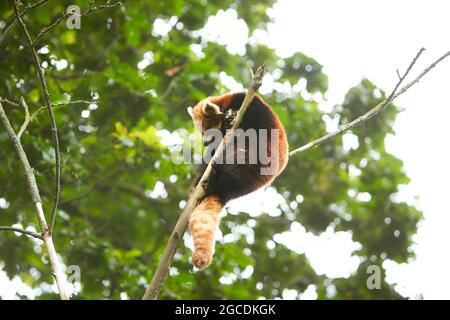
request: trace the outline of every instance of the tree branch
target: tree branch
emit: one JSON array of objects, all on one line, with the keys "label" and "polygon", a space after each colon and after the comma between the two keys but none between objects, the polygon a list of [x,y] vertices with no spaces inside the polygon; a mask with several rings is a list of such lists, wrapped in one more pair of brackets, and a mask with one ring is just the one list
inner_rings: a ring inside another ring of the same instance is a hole
[{"label": "tree branch", "polygon": [[19,0],[13,0],[13,7],[18,21],[21,26],[24,33],[37,71],[49,116],[51,125],[54,149],[55,161],[55,192],[52,211],[51,212],[50,227],[49,232],[53,232],[60,193],[60,174],[61,170],[59,142],[56,121],[52,109],[52,105],[50,100],[50,96],[45,78],[44,73],[40,65],[40,61],[30,35],[26,26],[22,19],[18,8],[19,4]]},{"label": "tree branch", "polygon": [[[53,29],[64,19],[70,16],[73,13],[67,12],[55,19],[55,21],[46,27],[42,28],[39,32],[36,37],[32,42],[32,43],[34,47],[45,34]],[[111,8],[122,5],[121,2],[116,2],[118,3],[100,5],[93,7],[92,6],[84,12],[80,13],[80,17],[84,16],[95,11],[107,8]]]},{"label": "tree branch", "polygon": [[182,211],[169,239],[150,284],[145,293],[142,300],[155,300],[157,297],[164,281],[166,277],[175,253],[187,227],[190,215],[194,208],[204,195],[205,191],[202,186],[204,181],[210,178],[212,170],[212,163],[215,163],[223,153],[231,138],[243,119],[243,116],[254,97],[261,83],[266,70],[266,65],[261,65],[252,78],[250,87],[238,112],[232,128],[228,130],[203,174],[200,180],[190,196],[185,207]]},{"label": "tree branch", "polygon": [[68,74],[62,74],[51,72],[46,73],[52,78],[55,80],[61,80],[65,81],[66,80],[70,80],[79,78],[84,77],[87,75],[94,74],[95,72],[96,71],[88,70],[84,70],[86,71],[76,73]]},{"label": "tree branch", "polygon": [[145,190],[123,183],[119,183],[116,187],[124,191],[132,194],[146,201],[152,202],[155,203],[168,203],[170,199],[166,198],[167,199],[159,198],[152,198],[147,195]]},{"label": "tree branch", "polygon": [[4,226],[0,226],[0,231],[11,231],[20,233],[28,235],[38,239],[43,240],[43,238],[41,235],[31,231],[26,230],[19,228]]},{"label": "tree branch", "polygon": [[299,148],[292,150],[289,154],[290,157],[322,144],[323,143],[328,141],[339,135],[364,123],[375,115],[386,108],[398,97],[419,81],[424,76],[440,62],[450,55],[450,51],[441,56],[425,69],[414,79],[397,92],[398,88],[415,63],[424,50],[423,47],[418,53],[409,66],[403,77],[399,77],[397,84],[389,97],[371,109],[366,113],[352,121],[346,124],[342,125],[339,129],[320,138],[310,142]]},{"label": "tree branch", "polygon": [[22,106],[23,106],[25,114],[25,119],[17,135],[20,140],[21,136],[26,129],[30,121],[30,116],[28,106],[26,102],[22,96],[20,100]]},{"label": "tree branch", "polygon": [[[72,101],[57,103],[53,103],[51,104],[53,109],[55,109],[55,107],[59,107],[76,104],[97,104],[99,101],[78,100],[77,100]],[[40,106],[30,117],[30,121],[33,121],[36,116],[40,113],[46,110],[47,110],[48,107],[46,106]]]},{"label": "tree branch", "polygon": [[30,193],[39,222],[42,233],[41,237],[47,249],[52,271],[54,277],[59,291],[60,297],[63,300],[68,300],[69,297],[66,290],[65,285],[59,265],[56,251],[53,243],[52,236],[48,228],[43,209],[39,191],[34,174],[34,170],[30,165],[26,154],[21,144],[20,140],[15,133],[3,108],[3,106],[0,101],[0,123],[2,123],[23,165]]},{"label": "tree branch", "polygon": [[101,177],[92,184],[84,191],[79,194],[72,197],[73,198],[63,199],[64,200],[60,203],[69,203],[83,198],[89,195],[95,188],[103,183],[108,179],[119,173],[123,170],[124,170],[124,167],[125,166],[121,165]]},{"label": "tree branch", "polygon": [[0,101],[2,103],[7,104],[15,108],[18,107],[19,107],[20,104],[13,101],[9,100],[6,98],[1,98]]},{"label": "tree branch", "polygon": [[[0,45],[6,37],[6,36],[13,28],[17,23],[17,18],[15,17],[13,21],[6,27],[4,32],[0,35]],[[35,8],[48,1],[46,0],[41,0],[33,4],[27,6],[25,10],[22,12],[21,17],[24,17],[28,12],[34,8]]]}]

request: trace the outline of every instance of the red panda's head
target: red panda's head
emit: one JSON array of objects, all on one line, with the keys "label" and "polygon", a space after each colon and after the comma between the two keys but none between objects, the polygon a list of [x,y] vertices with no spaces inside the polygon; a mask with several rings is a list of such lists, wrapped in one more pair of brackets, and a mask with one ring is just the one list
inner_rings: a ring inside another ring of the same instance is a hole
[{"label": "red panda's head", "polygon": [[206,130],[211,129],[216,129],[220,128],[221,122],[223,117],[223,113],[221,112],[220,107],[212,102],[207,98],[198,103],[193,109],[191,108],[187,110],[190,114],[197,129],[203,134],[204,134]]}]

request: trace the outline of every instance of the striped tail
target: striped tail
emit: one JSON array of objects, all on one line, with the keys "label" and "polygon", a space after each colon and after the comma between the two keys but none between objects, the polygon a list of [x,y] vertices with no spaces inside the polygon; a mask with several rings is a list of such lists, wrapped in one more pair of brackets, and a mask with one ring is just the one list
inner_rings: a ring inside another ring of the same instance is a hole
[{"label": "striped tail", "polygon": [[212,260],[215,243],[215,233],[220,221],[220,212],[224,205],[222,203],[216,195],[210,195],[205,197],[199,205],[195,208],[191,214],[189,224],[189,229],[194,241],[195,248],[192,257],[192,261],[195,266],[200,269],[203,269],[209,266]]}]

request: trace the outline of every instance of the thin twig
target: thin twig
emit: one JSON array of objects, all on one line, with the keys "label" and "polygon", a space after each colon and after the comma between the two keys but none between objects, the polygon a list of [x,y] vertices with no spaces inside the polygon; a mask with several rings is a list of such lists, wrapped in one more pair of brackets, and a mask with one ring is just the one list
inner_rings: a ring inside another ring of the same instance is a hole
[{"label": "thin twig", "polygon": [[197,204],[204,195],[205,191],[203,187],[203,182],[207,180],[211,174],[212,170],[212,163],[214,163],[221,157],[236,129],[241,123],[243,116],[254,97],[261,83],[266,70],[266,65],[261,65],[252,78],[250,87],[239,110],[233,125],[231,129],[225,135],[197,185],[191,193],[186,205],[182,211],[169,239],[163,254],[162,255],[159,264],[156,269],[150,284],[147,289],[142,299],[147,300],[152,300],[156,299],[166,277],[175,253],[188,225],[189,217],[191,213]]},{"label": "thin twig", "polygon": [[[11,23],[6,27],[4,32],[0,35],[0,45],[6,37],[6,36],[13,28],[17,23],[17,18],[15,17]],[[21,17],[23,17],[31,10],[37,7],[46,2],[48,1],[46,0],[41,0],[33,4],[27,6],[25,10],[21,13]]]},{"label": "thin twig", "polygon": [[43,239],[42,235],[39,234],[34,232],[19,228],[4,226],[0,226],[0,231],[11,231],[20,233],[28,235],[38,239],[43,240]]},{"label": "thin twig", "polygon": [[1,103],[9,105],[13,107],[19,107],[20,104],[13,101],[7,99],[7,98],[4,98],[0,99],[0,101]]},{"label": "thin twig", "polygon": [[152,202],[155,203],[169,203],[169,198],[153,198],[149,197],[145,190],[129,185],[123,183],[119,183],[116,187],[124,191],[132,194],[146,201]]},{"label": "thin twig", "polygon": [[162,95],[161,95],[159,99],[162,101],[165,101],[167,98],[172,92],[172,91],[176,85],[177,77],[172,77],[170,80],[168,85],[166,89]]},{"label": "thin twig", "polygon": [[48,228],[43,210],[42,203],[33,168],[30,165],[26,154],[19,139],[15,133],[3,108],[3,106],[0,101],[0,122],[4,127],[9,137],[24,168],[25,173],[30,193],[42,233],[42,240],[43,240],[48,253],[52,271],[54,277],[59,291],[60,297],[64,301],[69,299],[65,286],[58,260],[57,254],[53,243],[52,236]]},{"label": "thin twig", "polygon": [[87,76],[88,75],[95,73],[95,71],[89,70],[84,70],[86,71],[76,73],[68,74],[61,74],[52,72],[48,72],[47,75],[56,80],[70,80]]},{"label": "thin twig", "polygon": [[332,139],[338,135],[343,133],[360,125],[368,120],[375,115],[389,106],[391,102],[404,93],[411,87],[415,84],[433,68],[440,62],[449,56],[450,56],[450,50],[436,60],[425,69],[413,80],[404,86],[396,92],[400,84],[404,79],[407,74],[410,70],[420,54],[424,51],[422,48],[410,65],[403,77],[401,77],[396,87],[389,97],[368,111],[368,112],[354,120],[349,123],[342,125],[339,129],[320,138],[310,142],[299,148],[292,150],[289,154],[290,157],[297,154],[317,146]]},{"label": "thin twig", "polygon": [[[52,103],[52,108],[55,109],[55,107],[59,107],[71,105],[76,104],[98,104],[99,101],[78,100],[74,100],[74,101],[63,102],[57,103]],[[47,110],[48,107],[46,106],[40,106],[35,112],[34,111],[30,117],[30,121],[33,121],[38,114],[46,110]]]},{"label": "thin twig", "polygon": [[24,109],[25,117],[24,121],[17,135],[19,139],[20,139],[23,133],[26,129],[30,121],[30,116],[28,106],[24,98],[22,96],[20,99],[21,105],[22,105]]},{"label": "thin twig", "polygon": [[63,204],[72,202],[83,198],[91,194],[94,189],[106,181],[110,178],[123,171],[125,166],[121,165],[101,177],[92,184],[84,191],[79,194],[72,197],[72,198],[64,199],[60,202]]},{"label": "thin twig", "polygon": [[50,234],[54,229],[55,222],[60,193],[60,175],[61,171],[60,152],[58,134],[56,122],[52,109],[52,106],[48,89],[43,70],[40,65],[40,61],[25,23],[22,19],[18,8],[19,2],[18,0],[14,0],[13,5],[16,16],[18,21],[21,26],[26,38],[38,75],[45,100],[51,125],[55,159],[55,191],[50,223]]},{"label": "thin twig", "polygon": [[[45,34],[53,29],[63,20],[73,14],[70,12],[66,12],[63,14],[54,20],[55,21],[46,27],[42,28],[37,35],[32,43],[34,47]],[[80,16],[81,17],[91,13],[95,11],[107,8],[113,8],[119,6],[123,5],[122,4],[121,2],[116,2],[118,3],[100,5],[93,7],[91,7],[84,12],[81,13]]]}]

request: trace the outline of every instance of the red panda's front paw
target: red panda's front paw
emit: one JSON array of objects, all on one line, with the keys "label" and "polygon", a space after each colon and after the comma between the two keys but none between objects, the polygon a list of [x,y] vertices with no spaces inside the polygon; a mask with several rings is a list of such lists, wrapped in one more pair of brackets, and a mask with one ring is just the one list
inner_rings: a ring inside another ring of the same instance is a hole
[{"label": "red panda's front paw", "polygon": [[194,252],[192,256],[192,261],[195,266],[196,267],[201,270],[207,267],[211,264],[212,260],[212,256],[206,252],[202,250],[198,250]]},{"label": "red panda's front paw", "polygon": [[227,110],[223,118],[223,123],[224,129],[229,129],[233,126],[237,115],[237,111],[230,108],[230,109]]},{"label": "red panda's front paw", "polygon": [[206,179],[202,181],[202,188],[206,191],[204,192],[208,191],[209,187],[209,181],[210,180]]}]

